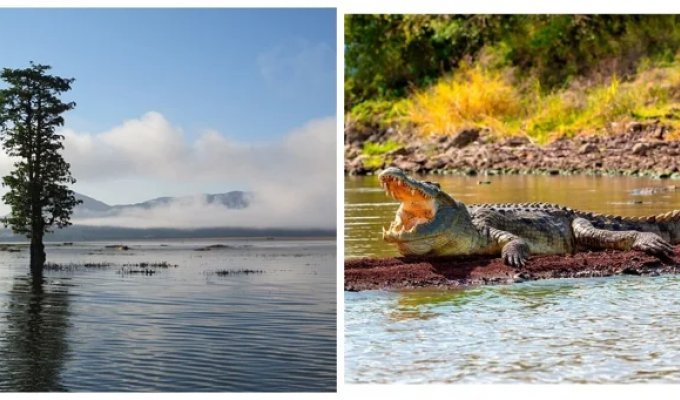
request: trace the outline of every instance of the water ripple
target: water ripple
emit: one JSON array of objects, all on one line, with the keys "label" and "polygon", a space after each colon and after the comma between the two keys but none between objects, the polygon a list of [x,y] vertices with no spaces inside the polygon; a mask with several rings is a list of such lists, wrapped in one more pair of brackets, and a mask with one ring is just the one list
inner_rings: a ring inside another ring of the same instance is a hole
[{"label": "water ripple", "polygon": [[579,383],[680,382],[680,289],[680,276],[654,278],[626,277],[532,282],[503,287],[492,287],[453,291],[362,292],[345,294],[346,380],[353,383],[558,383],[562,382]]},{"label": "water ripple", "polygon": [[[236,243],[226,251],[194,252],[195,243],[164,246],[134,243],[134,254],[90,254],[94,245],[47,248],[50,261],[59,263],[108,261],[117,264],[163,260],[180,266],[161,271],[152,276],[123,276],[110,269],[76,272],[50,272],[46,283],[38,290],[33,288],[26,276],[25,258],[16,257],[3,260],[0,277],[0,390],[25,391],[335,391],[336,385],[335,242],[264,242]],[[222,269],[246,268],[261,269],[264,273],[253,276],[215,277],[207,272]]]}]

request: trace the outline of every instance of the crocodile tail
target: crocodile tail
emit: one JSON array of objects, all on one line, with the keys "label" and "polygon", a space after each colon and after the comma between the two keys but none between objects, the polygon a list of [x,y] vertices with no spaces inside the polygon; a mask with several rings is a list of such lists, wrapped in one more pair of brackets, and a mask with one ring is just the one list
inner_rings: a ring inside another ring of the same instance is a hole
[{"label": "crocodile tail", "polygon": [[633,217],[624,217],[623,219],[628,221],[635,222],[651,224],[659,224],[677,221],[680,221],[680,210],[674,210],[668,212],[656,215],[649,216]]},{"label": "crocodile tail", "polygon": [[672,244],[680,244],[680,210],[673,210],[661,214],[649,216],[626,218],[639,225],[639,228],[634,230],[649,231],[659,233]]},{"label": "crocodile tail", "polygon": [[674,210],[665,213],[651,216],[631,217],[625,217],[610,215],[599,214],[590,212],[576,212],[577,216],[588,219],[596,227],[602,229],[618,231],[627,230],[634,230],[658,233],[672,244],[680,244],[680,210]]},{"label": "crocodile tail", "polygon": [[674,210],[666,213],[657,215],[653,217],[656,221],[661,222],[675,222],[680,221],[680,210]]},{"label": "crocodile tail", "polygon": [[670,239],[670,243],[675,244],[680,244],[680,210],[674,210],[666,213],[657,215],[654,217],[656,222],[661,230],[667,232]]}]

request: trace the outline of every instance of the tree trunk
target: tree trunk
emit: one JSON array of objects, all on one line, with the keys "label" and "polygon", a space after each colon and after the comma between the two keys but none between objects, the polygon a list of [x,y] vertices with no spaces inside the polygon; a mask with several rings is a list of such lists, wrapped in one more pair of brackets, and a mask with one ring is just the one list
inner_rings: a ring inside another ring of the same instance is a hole
[{"label": "tree trunk", "polygon": [[45,265],[46,255],[44,249],[43,238],[42,234],[38,234],[34,233],[31,238],[30,251],[30,265],[31,273],[34,279],[38,278],[42,278],[44,263]]}]

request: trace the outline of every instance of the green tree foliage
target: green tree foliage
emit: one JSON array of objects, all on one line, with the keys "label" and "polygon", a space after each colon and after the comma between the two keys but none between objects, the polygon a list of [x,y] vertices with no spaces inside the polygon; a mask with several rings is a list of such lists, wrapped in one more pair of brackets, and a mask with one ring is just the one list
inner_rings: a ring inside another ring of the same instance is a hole
[{"label": "green tree foliage", "polygon": [[670,61],[680,48],[680,17],[676,15],[538,15],[534,16],[513,16],[513,28],[505,32],[501,40],[508,49],[507,59],[510,64],[518,67],[520,71],[533,73],[546,88],[565,85],[574,77],[598,73],[610,76],[615,75],[624,77],[634,73],[640,60],[646,58],[665,58]]},{"label": "green tree foliage", "polygon": [[602,68],[605,73],[623,76],[634,71],[639,61],[645,58],[672,58],[680,48],[680,16],[671,15],[347,15],[345,22],[345,104],[347,111],[367,100],[393,99],[408,95],[410,90],[428,85],[447,73],[457,68],[463,60],[475,61],[483,48],[494,48],[500,51],[503,63],[515,67],[522,77],[532,76],[537,78],[545,89],[567,85],[572,78],[598,72]]},{"label": "green tree foliage", "polygon": [[0,76],[7,84],[7,88],[0,90],[0,139],[7,154],[15,159],[13,172],[3,178],[2,185],[10,189],[2,198],[11,208],[11,213],[1,220],[6,226],[10,226],[15,233],[22,234],[31,239],[31,271],[34,276],[41,276],[45,258],[43,238],[53,225],[60,228],[70,225],[70,216],[74,207],[78,203],[68,185],[76,182],[69,170],[70,166],[62,157],[59,151],[63,149],[63,136],[55,133],[55,129],[64,124],[63,113],[76,107],[74,102],[63,103],[58,96],[69,90],[74,79],[67,79],[46,74],[50,67],[31,63],[31,67],[24,69],[13,69],[5,68]]},{"label": "green tree foliage", "polygon": [[409,86],[418,86],[433,82],[439,76],[455,67],[465,55],[476,53],[487,41],[493,41],[498,33],[503,30],[507,20],[481,15],[468,16],[462,15],[347,15],[345,22],[345,82],[346,106],[350,107],[368,98],[388,98],[404,96]]}]

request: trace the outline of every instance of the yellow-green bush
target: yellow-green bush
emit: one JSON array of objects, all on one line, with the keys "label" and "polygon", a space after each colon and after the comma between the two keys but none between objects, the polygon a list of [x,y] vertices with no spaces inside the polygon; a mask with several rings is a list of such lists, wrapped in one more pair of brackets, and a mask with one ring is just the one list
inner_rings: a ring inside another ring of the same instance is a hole
[{"label": "yellow-green bush", "polygon": [[527,117],[526,115],[521,124],[522,130],[531,138],[540,143],[544,143],[556,137],[567,136],[572,133],[572,126],[574,122],[578,117],[579,111],[582,107],[582,98],[572,93],[552,93],[545,95],[532,96],[533,103],[525,103]]},{"label": "yellow-green bush", "polygon": [[407,116],[409,121],[415,124],[418,130],[423,133],[451,134],[464,127],[482,125],[498,125],[511,119],[516,118],[521,110],[520,104],[521,96],[512,83],[508,73],[503,74],[502,71],[489,70],[479,66],[473,67],[462,67],[452,76],[439,81],[429,89],[415,93],[409,102]]},{"label": "yellow-green bush", "polygon": [[602,83],[575,83],[568,87],[544,92],[537,78],[514,78],[510,68],[491,69],[480,65],[462,66],[452,75],[442,79],[428,88],[416,91],[404,103],[404,117],[399,121],[412,124],[420,134],[452,134],[463,128],[472,126],[489,128],[496,136],[525,135],[538,143],[544,143],[558,137],[607,132],[611,122],[623,123],[635,119],[658,119],[667,124],[680,127],[680,58],[672,63],[659,65],[649,64],[640,69],[637,75],[627,81],[622,81],[614,75]]}]

